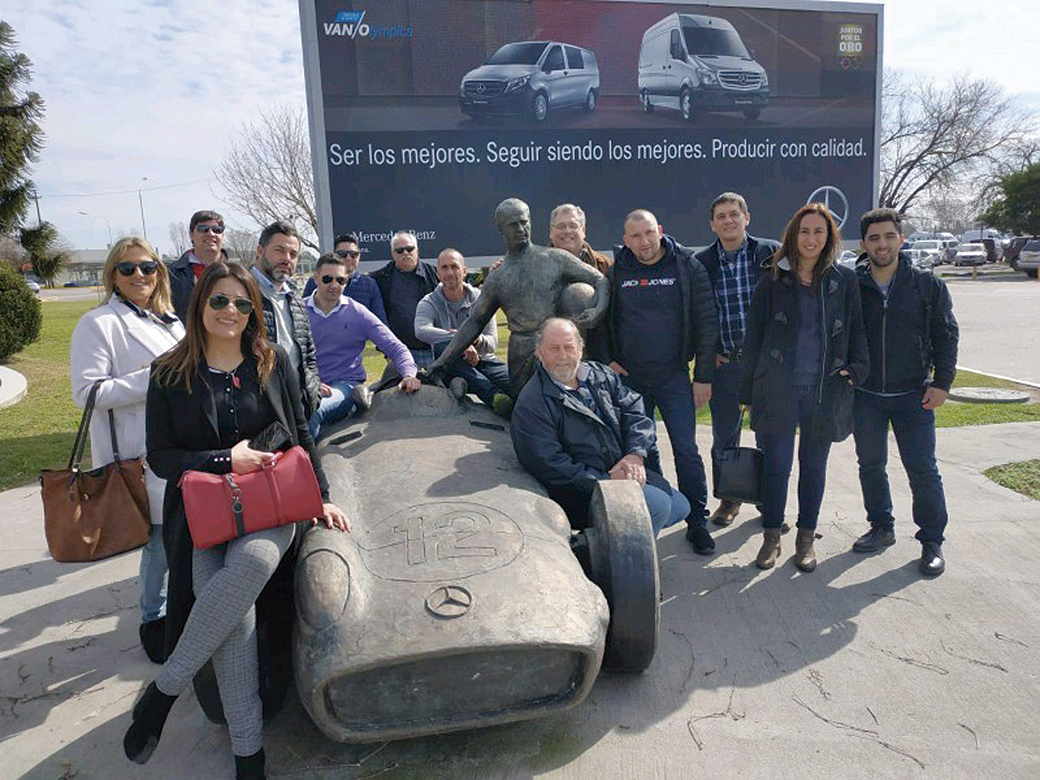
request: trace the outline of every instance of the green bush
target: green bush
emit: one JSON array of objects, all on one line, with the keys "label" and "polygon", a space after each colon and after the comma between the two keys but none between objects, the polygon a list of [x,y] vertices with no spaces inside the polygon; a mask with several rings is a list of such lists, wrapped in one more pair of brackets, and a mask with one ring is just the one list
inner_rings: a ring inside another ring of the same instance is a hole
[{"label": "green bush", "polygon": [[19,273],[7,263],[0,261],[0,362],[3,362],[39,338],[42,321],[41,303],[29,289],[25,281]]}]

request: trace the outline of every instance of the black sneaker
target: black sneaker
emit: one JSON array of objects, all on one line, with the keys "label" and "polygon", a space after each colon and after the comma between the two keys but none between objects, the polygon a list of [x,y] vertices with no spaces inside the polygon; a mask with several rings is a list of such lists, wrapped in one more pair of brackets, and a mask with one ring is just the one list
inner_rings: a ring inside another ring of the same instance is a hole
[{"label": "black sneaker", "polygon": [[695,552],[700,555],[712,555],[715,549],[715,543],[707,529],[704,525],[688,525],[686,532],[686,538],[691,544]]},{"label": "black sneaker", "polygon": [[853,552],[864,553],[874,552],[890,546],[894,545],[896,541],[893,528],[889,527],[872,527],[871,530],[859,537],[854,543],[852,547]]},{"label": "black sneaker", "polygon": [[942,552],[941,544],[937,542],[922,542],[922,555],[919,564],[919,571],[926,576],[933,577],[941,575],[945,570],[945,561]]}]

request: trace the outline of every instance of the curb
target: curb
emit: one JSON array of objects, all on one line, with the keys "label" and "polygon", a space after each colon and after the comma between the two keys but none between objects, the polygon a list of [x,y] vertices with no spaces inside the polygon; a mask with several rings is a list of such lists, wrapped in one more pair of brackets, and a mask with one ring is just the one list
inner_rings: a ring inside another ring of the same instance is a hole
[{"label": "curb", "polygon": [[24,376],[10,368],[0,365],[0,409],[12,406],[22,400],[27,392],[27,382]]},{"label": "curb", "polygon": [[1040,389],[1040,384],[1028,381],[1000,375],[958,364],[956,367],[959,370],[963,370],[989,377],[1011,382],[1036,389]]}]

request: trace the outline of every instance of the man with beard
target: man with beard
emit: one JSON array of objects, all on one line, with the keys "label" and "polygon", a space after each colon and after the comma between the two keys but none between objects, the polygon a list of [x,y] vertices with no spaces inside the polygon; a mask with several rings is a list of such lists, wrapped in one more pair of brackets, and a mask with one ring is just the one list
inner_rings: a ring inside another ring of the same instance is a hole
[{"label": "man with beard", "polygon": [[688,500],[659,474],[644,467],[644,459],[656,440],[654,422],[645,414],[641,396],[625,386],[614,372],[599,363],[580,360],[584,344],[578,328],[569,320],[555,317],[547,319],[537,336],[535,355],[538,363],[534,374],[522,390],[512,412],[511,434],[518,459],[564,509],[574,529],[587,527],[589,503],[597,480],[630,479],[641,484],[655,537],[661,529],[685,519],[690,511]]},{"label": "man with beard", "polygon": [[315,349],[306,308],[291,281],[297,265],[300,248],[299,234],[294,226],[284,221],[277,221],[264,228],[259,238],[256,261],[252,271],[260,286],[267,339],[280,345],[287,351],[292,368],[299,374],[305,414],[309,417],[317,410],[322,396],[330,393],[322,391],[318,372]]},{"label": "man with beard", "polygon": [[863,317],[870,353],[870,372],[866,381],[856,388],[854,407],[854,434],[861,487],[870,530],[855,541],[853,551],[863,553],[878,551],[895,543],[893,507],[886,470],[889,424],[893,430],[901,460],[911,487],[913,519],[919,530],[915,536],[923,547],[918,569],[926,576],[938,576],[946,569],[941,547],[948,512],[935,454],[936,443],[934,410],[945,402],[955,374],[959,332],[948,287],[930,272],[918,269],[900,250],[903,243],[900,213],[890,208],[871,210],[861,218],[861,247],[866,252],[855,267],[860,284]]},{"label": "man with beard", "polygon": [[[342,261],[346,275],[347,281],[342,294],[362,304],[382,322],[387,325],[387,317],[378,285],[372,277],[357,271],[361,255],[359,237],[353,233],[336,235],[334,242],[334,255]],[[306,299],[312,295],[319,284],[314,276],[308,279],[302,297]]]}]

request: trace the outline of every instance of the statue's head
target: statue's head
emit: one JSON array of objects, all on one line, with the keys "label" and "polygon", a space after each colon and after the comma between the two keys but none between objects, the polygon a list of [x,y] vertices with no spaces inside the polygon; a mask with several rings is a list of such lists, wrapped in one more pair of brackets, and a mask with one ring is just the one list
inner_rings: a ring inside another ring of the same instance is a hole
[{"label": "statue's head", "polygon": [[496,209],[495,214],[497,225],[505,240],[507,249],[511,251],[520,251],[530,243],[531,230],[530,225],[530,211],[526,203],[516,198],[508,198],[500,203]]}]

